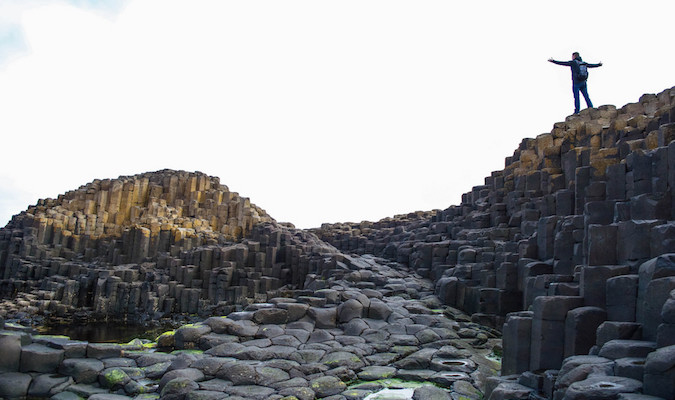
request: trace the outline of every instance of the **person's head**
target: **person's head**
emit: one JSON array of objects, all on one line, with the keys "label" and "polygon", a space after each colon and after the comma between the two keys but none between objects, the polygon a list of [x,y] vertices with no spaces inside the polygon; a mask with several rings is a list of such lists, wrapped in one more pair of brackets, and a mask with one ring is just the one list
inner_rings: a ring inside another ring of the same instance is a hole
[{"label": "person's head", "polygon": [[572,59],[574,60],[575,59],[581,59],[580,54],[578,52],[574,52],[572,55]]}]

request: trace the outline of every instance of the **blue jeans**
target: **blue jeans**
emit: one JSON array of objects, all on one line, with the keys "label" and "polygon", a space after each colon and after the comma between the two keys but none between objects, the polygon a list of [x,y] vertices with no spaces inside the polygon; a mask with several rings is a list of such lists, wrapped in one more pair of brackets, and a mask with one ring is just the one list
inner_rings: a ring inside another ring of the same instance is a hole
[{"label": "blue jeans", "polygon": [[575,113],[579,113],[580,109],[580,101],[579,92],[581,91],[586,103],[587,107],[592,108],[593,106],[588,94],[587,89],[587,84],[586,80],[581,82],[573,82],[573,90],[575,106]]}]

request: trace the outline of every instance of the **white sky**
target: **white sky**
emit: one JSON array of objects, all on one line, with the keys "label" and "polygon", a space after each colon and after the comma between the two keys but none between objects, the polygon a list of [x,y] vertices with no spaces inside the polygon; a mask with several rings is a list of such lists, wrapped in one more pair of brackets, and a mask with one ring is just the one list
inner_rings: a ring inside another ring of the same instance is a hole
[{"label": "white sky", "polygon": [[145,0],[114,1],[0,0],[0,225],[41,198],[53,197],[99,178],[113,178],[167,168],[200,171],[221,178],[221,182],[266,210],[273,218],[307,228],[330,222],[373,220],[417,210],[443,209],[460,203],[461,195],[503,166],[523,138],[547,132],[573,110],[569,69],[545,62],[550,57],[566,61],[575,50],[588,62],[603,61],[604,67],[591,70],[588,89],[595,105],[633,103],[644,93],[657,93],[674,85],[675,53],[669,50],[675,1],[485,1],[309,0],[305,1]]}]

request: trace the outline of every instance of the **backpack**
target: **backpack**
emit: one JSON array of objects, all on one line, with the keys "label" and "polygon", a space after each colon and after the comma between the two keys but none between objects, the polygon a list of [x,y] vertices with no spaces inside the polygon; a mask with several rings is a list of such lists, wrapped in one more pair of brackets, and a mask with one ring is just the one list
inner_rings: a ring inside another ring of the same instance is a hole
[{"label": "backpack", "polygon": [[579,70],[575,77],[576,82],[577,81],[583,81],[587,80],[588,76],[588,70],[586,64],[582,62],[583,63],[578,63]]}]

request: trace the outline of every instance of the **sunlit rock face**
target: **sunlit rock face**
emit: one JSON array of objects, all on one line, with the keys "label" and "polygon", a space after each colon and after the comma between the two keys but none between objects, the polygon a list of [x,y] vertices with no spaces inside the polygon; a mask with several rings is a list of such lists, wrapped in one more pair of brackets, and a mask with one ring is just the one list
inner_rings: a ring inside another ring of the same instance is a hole
[{"label": "sunlit rock face", "polygon": [[304,281],[310,254],[336,251],[311,235],[277,223],[263,210],[219,183],[219,179],[200,173],[166,170],[109,180],[98,180],[53,199],[45,199],[14,218],[0,233],[0,292],[3,298],[17,300],[4,303],[7,313],[23,310],[33,314],[64,317],[83,310],[91,317],[135,321],[161,318],[175,313],[190,314],[204,313],[216,307],[228,309],[288,284],[301,285]]}]

